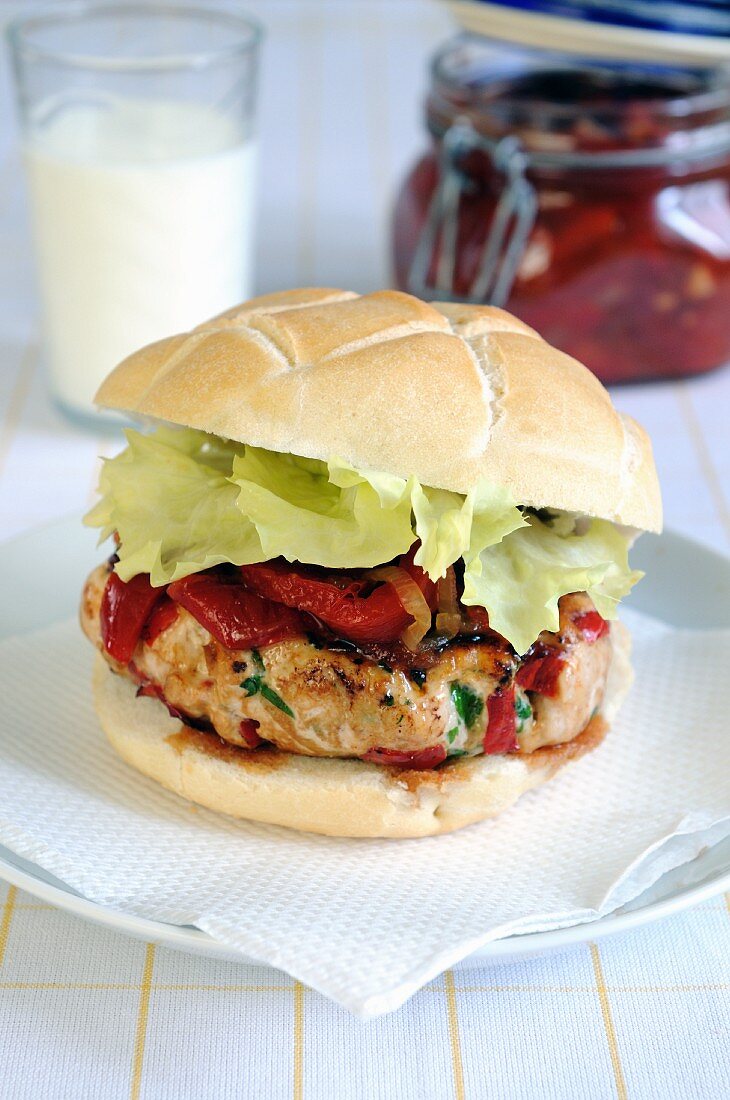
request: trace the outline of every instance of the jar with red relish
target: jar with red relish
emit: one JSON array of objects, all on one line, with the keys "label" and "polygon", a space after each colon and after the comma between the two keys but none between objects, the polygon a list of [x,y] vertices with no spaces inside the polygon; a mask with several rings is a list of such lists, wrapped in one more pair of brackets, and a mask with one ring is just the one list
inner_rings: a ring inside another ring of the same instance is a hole
[{"label": "jar with red relish", "polygon": [[446,45],[434,58],[426,116],[432,145],[407,176],[397,200],[394,221],[394,267],[398,287],[431,299],[477,301],[504,306],[539,331],[546,340],[587,364],[605,383],[685,376],[707,371],[730,360],[730,78],[726,70],[685,70],[571,61],[552,55],[498,53],[484,40],[464,36]]}]

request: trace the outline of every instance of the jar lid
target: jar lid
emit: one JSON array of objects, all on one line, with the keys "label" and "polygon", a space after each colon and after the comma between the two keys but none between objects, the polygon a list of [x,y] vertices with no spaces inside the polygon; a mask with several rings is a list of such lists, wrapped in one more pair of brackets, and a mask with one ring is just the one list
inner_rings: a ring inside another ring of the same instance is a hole
[{"label": "jar lid", "polygon": [[569,166],[578,167],[576,157],[588,159],[582,167],[629,166],[684,165],[707,156],[727,155],[730,144],[730,66],[692,68],[606,59],[588,60],[547,51],[511,48],[481,36],[463,33],[442,45],[431,62],[431,84],[426,103],[427,126],[439,142],[454,125],[469,125],[475,134],[493,142],[517,136],[533,167]]},{"label": "jar lid", "polygon": [[698,66],[715,66],[730,61],[730,11],[724,0],[676,0],[671,4],[659,4],[652,0],[498,0],[445,0],[457,21],[470,32],[526,46],[578,54],[594,58],[649,61]]}]

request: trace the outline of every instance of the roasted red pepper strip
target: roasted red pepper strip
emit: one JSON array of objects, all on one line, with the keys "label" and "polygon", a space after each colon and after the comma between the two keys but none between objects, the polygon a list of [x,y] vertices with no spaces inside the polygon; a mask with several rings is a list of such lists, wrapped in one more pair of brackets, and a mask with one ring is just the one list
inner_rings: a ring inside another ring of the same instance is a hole
[{"label": "roasted red pepper strip", "polygon": [[598,612],[594,610],[577,615],[573,620],[575,626],[581,633],[584,640],[590,643],[594,642],[607,633],[610,629],[609,624]]},{"label": "roasted red pepper strip", "polygon": [[252,719],[245,719],[241,721],[239,728],[241,735],[248,749],[253,749],[257,747],[262,743],[262,739],[258,733],[259,723]]},{"label": "roasted red pepper strip", "polygon": [[564,656],[561,652],[557,652],[541,642],[536,642],[531,648],[525,661],[518,670],[516,676],[516,681],[521,688],[526,691],[531,691],[551,697],[557,695],[559,678],[563,668]]},{"label": "roasted red pepper strip", "polygon": [[156,698],[162,700],[163,696],[160,688],[150,682],[141,683],[136,692],[136,697],[147,697]]},{"label": "roasted red pepper strip", "polygon": [[157,685],[149,681],[143,681],[138,688],[136,693],[137,697],[143,696],[158,699],[165,707],[171,717],[188,724],[196,720],[191,718],[184,712],[180,710],[168,702],[161,688]]},{"label": "roasted red pepper strip", "polygon": [[152,645],[155,640],[178,618],[178,608],[174,601],[165,595],[154,608],[145,625],[142,632],[143,641],[148,645]]},{"label": "roasted red pepper strip", "polygon": [[107,652],[116,660],[124,664],[129,662],[146,623],[155,605],[165,597],[165,587],[152,588],[147,574],[140,574],[125,583],[113,571],[109,576],[102,598],[100,612],[100,626],[102,642]]},{"label": "roasted red pepper strip", "polygon": [[469,632],[476,633],[482,633],[490,631],[489,620],[488,613],[485,608],[477,606],[467,606],[462,608],[462,617],[467,620],[468,628]]},{"label": "roasted red pepper strip", "polygon": [[351,581],[342,588],[327,580],[297,569],[283,562],[272,561],[265,563],[241,566],[241,574],[245,582],[254,592],[297,610],[311,613],[340,635],[354,642],[384,642],[397,640],[413,619],[404,609],[393,586],[387,583],[381,584],[367,597],[360,596],[366,582]]},{"label": "roasted red pepper strip", "polygon": [[169,703],[162,690],[158,685],[145,680],[137,689],[136,695],[156,698],[165,706],[170,716],[191,728],[207,732],[215,733],[216,731],[208,719],[195,717]]},{"label": "roasted red pepper strip", "polygon": [[487,699],[488,724],[483,741],[483,746],[485,754],[495,754],[515,751],[519,748],[516,735],[515,689],[513,684],[507,689],[499,690]]},{"label": "roasted red pepper strip", "polygon": [[423,750],[410,752],[378,748],[370,749],[362,758],[365,761],[383,765],[405,767],[416,770],[422,770],[434,768],[446,758],[446,748],[442,745],[436,745]]},{"label": "roasted red pepper strip", "polygon": [[172,583],[168,588],[169,596],[183,607],[226,648],[236,650],[272,644],[306,632],[307,625],[296,611],[261,597],[244,586],[236,575],[209,573],[198,573]]},{"label": "roasted red pepper strip", "polygon": [[167,701],[161,688],[157,685],[149,681],[143,681],[138,688],[136,694],[137,697],[143,696],[157,699],[163,703],[172,717],[183,719],[183,714],[171,705]]},{"label": "roasted red pepper strip", "polygon": [[206,718],[194,716],[176,707],[168,701],[160,685],[149,680],[131,660],[128,664],[128,669],[133,678],[139,685],[136,694],[138,696],[150,697],[158,700],[164,705],[171,717],[180,721],[191,728],[211,733],[216,732],[211,722]]}]

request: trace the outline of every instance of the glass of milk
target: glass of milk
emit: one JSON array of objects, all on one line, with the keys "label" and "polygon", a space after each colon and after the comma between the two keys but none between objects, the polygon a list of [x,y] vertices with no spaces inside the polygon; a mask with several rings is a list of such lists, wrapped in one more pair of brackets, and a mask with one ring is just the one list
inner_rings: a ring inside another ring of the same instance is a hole
[{"label": "glass of milk", "polygon": [[38,274],[45,354],[53,395],[64,410],[78,417],[94,416],[93,396],[102,379],[116,363],[141,346],[190,327],[251,295],[255,165],[254,117],[260,28],[248,19],[214,9],[128,3],[105,5],[56,4],[51,9],[17,20],[9,29],[20,115]]}]

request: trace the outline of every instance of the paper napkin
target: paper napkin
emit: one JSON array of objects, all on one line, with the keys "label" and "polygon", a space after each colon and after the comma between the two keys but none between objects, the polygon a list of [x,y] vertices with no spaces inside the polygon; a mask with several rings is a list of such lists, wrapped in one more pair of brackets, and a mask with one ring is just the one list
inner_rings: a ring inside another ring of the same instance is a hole
[{"label": "paper napkin", "polygon": [[191,805],[129,768],[115,756],[98,726],[89,697],[93,651],[73,621],[0,643],[1,724],[0,735],[0,842],[60,878],[88,898],[123,912],[198,927],[234,950],[284,970],[359,1015],[371,1016],[394,1009],[434,976],[493,938],[587,922],[628,902],[669,869],[694,858],[706,844],[730,834],[730,777],[727,720],[730,713],[730,631],[678,631],[634,613],[625,615],[633,635],[636,682],[612,730],[598,750],[574,764],[499,818],[446,836],[406,841],[333,839],[237,821]]}]

